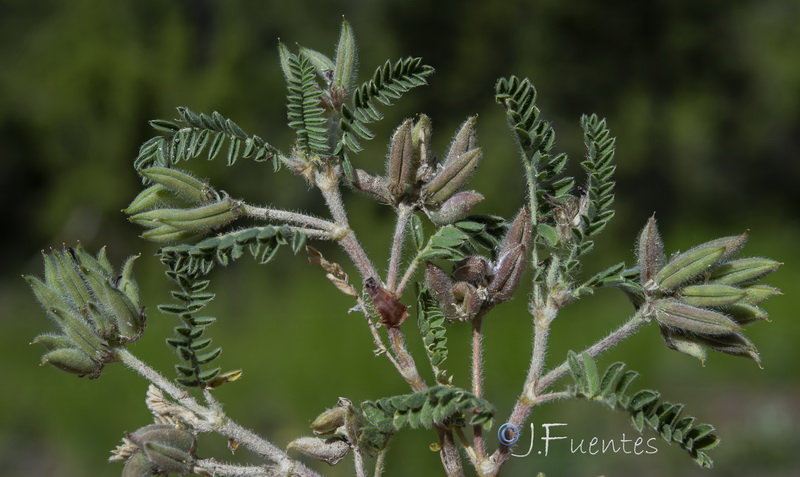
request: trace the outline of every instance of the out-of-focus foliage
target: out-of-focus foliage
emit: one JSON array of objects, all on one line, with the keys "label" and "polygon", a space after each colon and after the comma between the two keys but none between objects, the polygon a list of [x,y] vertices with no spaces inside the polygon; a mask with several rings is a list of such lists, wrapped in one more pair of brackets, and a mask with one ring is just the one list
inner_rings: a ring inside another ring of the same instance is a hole
[{"label": "out-of-focus foliage", "polygon": [[[43,324],[18,274],[34,272],[39,249],[79,239],[92,249],[114,243],[114,262],[139,251],[143,301],[151,306],[147,330],[136,351],[162,370],[170,370],[172,358],[162,344],[173,324],[152,306],[165,301],[167,283],[152,247],[135,237],[141,232],[120,214],[140,187],[131,162],[149,131],[147,120],[172,114],[179,103],[200,111],[218,111],[281,149],[290,145],[276,40],[320,48],[336,37],[341,14],[358,30],[362,71],[371,71],[383,57],[420,56],[437,70],[428,87],[409,93],[387,126],[422,111],[447,130],[480,112],[479,134],[486,156],[472,184],[488,198],[477,208],[510,216],[522,203],[524,186],[511,139],[493,99],[495,79],[513,74],[530,77],[538,89],[540,107],[561,133],[554,150],[581,157],[580,114],[594,112],[606,117],[617,138],[617,217],[592,254],[600,264],[629,260],[636,231],[655,209],[668,242],[678,247],[751,228],[751,253],[774,257],[786,263],[774,281],[788,293],[797,284],[800,156],[800,3],[790,0],[603,2],[458,1],[278,2],[187,0],[180,1],[2,0],[0,20],[0,195],[3,225],[0,289],[1,344],[6,386],[0,405],[0,467],[9,477],[103,475],[117,471],[102,463],[122,429],[134,430],[146,422],[143,382],[117,369],[90,385],[37,368],[39,350],[25,345]],[[258,285],[218,269],[212,314],[220,318],[215,337],[232,363],[251,361],[253,352],[286,359],[282,368],[245,369],[243,379],[219,391],[232,416],[285,444],[301,433],[307,418],[338,394],[361,400],[405,392],[387,364],[373,358],[365,324],[345,311],[350,305],[319,273],[286,254],[273,269],[245,265],[238,272],[262,275]],[[796,451],[800,436],[788,423],[800,420],[796,334],[797,292],[769,304],[774,323],[748,333],[762,352],[764,371],[721,355],[701,370],[695,361],[651,346],[654,336],[638,336],[600,360],[603,366],[622,358],[679,401],[685,380],[711,375],[737,392],[709,387],[707,401],[691,403],[693,413],[729,437],[715,453],[719,475],[785,475],[797,470]],[[504,417],[517,394],[530,344],[525,303],[516,299],[486,328],[487,372],[499,380],[490,399]],[[608,475],[694,475],[698,472],[675,451],[665,448],[653,456],[574,456],[567,453],[514,460],[504,470],[509,475],[530,475],[541,469],[559,475],[590,475],[601,466]],[[192,163],[199,178],[213,167],[221,189],[315,212],[318,201],[288,175],[272,173],[271,166],[243,161],[230,169],[219,163]],[[567,342],[554,344],[551,356],[563,356],[609,330],[631,310],[621,297],[609,295],[567,311],[554,326],[582,329]],[[551,414],[546,407],[534,422],[570,422],[569,435],[617,437],[631,428],[611,416],[597,423],[592,405],[579,403]],[[396,453],[410,460],[386,463],[389,475],[401,475],[403,468],[440,469],[436,454],[421,454],[414,432],[396,441]],[[378,227],[364,245],[373,249],[391,230],[380,207],[353,203],[354,227]],[[456,381],[469,371],[454,349],[469,336],[454,328],[448,335],[448,369]],[[373,171],[382,170],[389,131],[383,127],[359,160],[374,157]],[[351,377],[333,382],[318,368],[336,351],[337,365],[354,369]],[[328,348],[333,334],[353,337],[346,353]],[[773,411],[748,414],[755,400],[769,402]],[[264,316],[259,305],[267,302],[279,311]],[[267,380],[283,383],[281,389],[264,389]],[[320,396],[297,401],[296,395]]]}]

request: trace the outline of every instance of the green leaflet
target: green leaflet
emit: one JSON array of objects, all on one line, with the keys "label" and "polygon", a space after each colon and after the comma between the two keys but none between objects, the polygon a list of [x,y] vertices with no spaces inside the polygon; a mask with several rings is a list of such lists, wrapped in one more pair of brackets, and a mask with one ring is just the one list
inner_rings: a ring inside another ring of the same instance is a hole
[{"label": "green leaflet", "polygon": [[646,426],[657,432],[666,442],[678,444],[682,448],[702,467],[711,468],[714,462],[705,452],[717,446],[720,440],[714,433],[714,427],[708,424],[695,424],[695,417],[681,417],[684,405],[661,401],[659,393],[653,390],[642,390],[631,394],[628,389],[639,373],[625,369],[625,363],[619,362],[610,365],[601,378],[594,361],[586,352],[579,357],[574,352],[570,351],[567,359],[570,371],[576,384],[568,389],[573,396],[598,402],[613,410],[623,410],[630,414],[633,426],[641,432]]},{"label": "green leaflet", "polygon": [[426,353],[435,375],[437,382],[441,384],[448,384],[447,371],[441,367],[442,363],[446,360],[448,353],[444,314],[440,310],[430,292],[427,289],[419,291],[418,295],[417,310],[418,323],[422,337]]},{"label": "green leaflet", "polygon": [[[227,140],[228,147],[226,155],[228,165],[232,165],[239,157],[251,158],[259,162],[268,160],[276,156],[283,156],[278,150],[256,135],[249,136],[233,121],[224,117],[216,111],[209,115],[203,113],[197,114],[184,107],[178,107],[179,118],[174,121],[154,120],[149,124],[164,135],[154,137],[142,144],[133,165],[139,171],[154,166],[169,167],[183,160],[193,159],[205,153],[208,159],[213,159],[218,156]],[[276,169],[280,166],[280,161],[273,161]]]},{"label": "green leaflet", "polygon": [[430,236],[424,248],[420,251],[419,260],[443,259],[451,261],[458,261],[468,256],[480,254],[480,247],[493,251],[500,243],[507,227],[506,223],[501,217],[486,215],[473,215],[459,222],[439,228],[436,233]]},{"label": "green leaflet", "polygon": [[391,435],[405,426],[413,428],[423,427],[427,429],[436,424],[447,423],[452,426],[481,425],[485,428],[491,428],[495,408],[487,401],[459,388],[441,385],[437,385],[415,393],[384,398],[374,401],[365,401],[360,405],[364,421],[359,445],[371,452],[381,451]]},{"label": "green leaflet", "polygon": [[611,137],[605,119],[601,119],[593,113],[591,116],[583,115],[580,122],[584,132],[584,140],[587,150],[587,158],[581,164],[588,177],[586,191],[588,198],[588,207],[586,211],[586,223],[584,232],[587,237],[596,235],[603,230],[615,213],[610,209],[614,199],[613,189],[615,184],[612,179],[616,166],[612,163],[615,152],[615,138]]},{"label": "green leaflet", "polygon": [[296,132],[296,143],[303,152],[310,155],[327,155],[329,151],[327,140],[328,131],[327,120],[324,116],[324,109],[320,106],[322,93],[317,83],[315,69],[313,65],[306,55],[301,52],[296,55],[291,53],[288,57],[288,65],[292,75],[288,80],[288,91],[287,102],[289,125]]}]

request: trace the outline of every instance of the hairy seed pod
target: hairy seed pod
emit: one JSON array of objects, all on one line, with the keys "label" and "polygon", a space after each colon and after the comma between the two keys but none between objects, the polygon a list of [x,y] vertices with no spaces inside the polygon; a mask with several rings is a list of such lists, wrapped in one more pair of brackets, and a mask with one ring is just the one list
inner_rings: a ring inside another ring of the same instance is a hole
[{"label": "hairy seed pod", "polygon": [[663,267],[665,259],[663,243],[657,228],[656,220],[654,216],[649,218],[645,226],[639,234],[637,256],[640,273],[640,282],[644,288],[646,283],[653,279],[657,271]]},{"label": "hairy seed pod", "polygon": [[474,285],[466,282],[457,282],[453,287],[452,292],[457,303],[460,303],[459,316],[459,321],[470,321],[478,314],[484,302],[484,300]]},{"label": "hairy seed pod", "polygon": [[453,278],[458,281],[468,282],[474,284],[479,284],[486,280],[489,269],[489,264],[486,258],[479,256],[471,256],[457,262],[456,262],[453,273]]},{"label": "hairy seed pod", "polygon": [[137,309],[142,309],[143,305],[140,296],[138,284],[133,275],[133,263],[141,256],[138,254],[129,257],[124,263],[116,284],[119,289],[127,296]]},{"label": "hairy seed pod", "polygon": [[427,206],[436,207],[464,187],[477,167],[482,157],[482,150],[478,147],[462,154],[445,165],[434,176],[428,183],[423,186],[421,193]]},{"label": "hairy seed pod", "polygon": [[167,188],[160,184],[156,184],[141,191],[122,212],[128,215],[132,215],[150,210],[155,208],[174,207],[180,205],[180,202],[174,194]]},{"label": "hairy seed pod", "polygon": [[752,304],[742,303],[736,303],[726,307],[725,312],[736,322],[742,326],[761,321],[769,321],[768,314],[765,310]]},{"label": "hairy seed pod", "polygon": [[757,305],[769,298],[773,296],[782,294],[778,288],[773,287],[766,285],[760,284],[758,285],[752,285],[744,288],[745,295],[742,301],[751,305]]},{"label": "hairy seed pod", "polygon": [[520,244],[526,247],[529,245],[531,234],[531,215],[528,207],[523,207],[517,214],[514,219],[510,224],[502,241],[498,249],[498,257],[506,255]]},{"label": "hairy seed pod", "polygon": [[412,120],[407,120],[395,131],[391,142],[386,174],[388,182],[389,192],[395,205],[401,201],[410,187],[414,179],[414,165],[412,141]]},{"label": "hairy seed pod", "polygon": [[319,415],[310,425],[314,433],[318,435],[330,434],[336,431],[337,429],[345,424],[345,420],[348,410],[344,407],[333,407],[335,408],[328,409]]},{"label": "hairy seed pod", "polygon": [[432,291],[434,297],[438,303],[441,311],[449,322],[458,321],[460,317],[458,310],[455,304],[456,300],[453,294],[453,284],[446,272],[436,265],[430,262],[426,262],[426,270],[425,275],[428,288]]},{"label": "hairy seed pod", "polygon": [[140,236],[145,239],[153,242],[166,244],[185,241],[192,241],[200,238],[203,234],[184,230],[180,230],[168,225],[162,225],[146,231]]},{"label": "hairy seed pod", "polygon": [[712,350],[736,356],[745,357],[753,360],[761,368],[760,356],[755,346],[746,338],[740,333],[731,333],[731,334],[708,336],[700,336],[696,338],[697,341]]},{"label": "hairy seed pod", "polygon": [[674,257],[660,270],[654,275],[654,280],[659,289],[665,291],[669,291],[686,282],[695,278],[717,262],[724,255],[726,248],[723,246],[714,246],[702,247],[698,246],[686,252],[681,253]]},{"label": "hairy seed pod", "polygon": [[311,458],[325,462],[332,466],[336,464],[344,458],[351,447],[345,441],[338,439],[325,439],[317,437],[301,437],[291,442],[287,447],[287,450],[296,450]]},{"label": "hairy seed pod", "polygon": [[356,78],[357,66],[357,55],[355,39],[351,29],[347,21],[343,21],[339,39],[337,46],[337,52],[335,64],[333,71],[333,86],[339,90],[348,91],[351,85]]},{"label": "hairy seed pod", "polygon": [[445,168],[452,163],[456,161],[459,157],[467,152],[477,148],[476,126],[477,116],[472,116],[463,123],[453,139],[448,149],[443,165]]},{"label": "hairy seed pod", "polygon": [[193,204],[201,204],[215,197],[216,193],[204,182],[185,172],[178,169],[159,167],[150,167],[141,171],[141,174],[146,178],[156,183],[164,186],[176,195]]},{"label": "hairy seed pod", "polygon": [[667,327],[661,326],[661,333],[667,347],[674,350],[698,359],[704,366],[706,358],[706,351],[703,345],[696,342],[692,337],[679,333],[677,333]]},{"label": "hairy seed pod", "polygon": [[414,151],[414,161],[417,165],[417,169],[415,177],[416,180],[425,182],[430,179],[427,173],[431,171],[430,166],[433,158],[430,149],[430,143],[432,128],[430,118],[424,114],[420,114],[414,123],[412,131],[412,147]]},{"label": "hairy seed pod", "polygon": [[30,344],[39,344],[45,347],[49,351],[65,348],[71,348],[75,346],[68,337],[51,333],[44,333],[35,337]]},{"label": "hairy seed pod", "polygon": [[227,196],[222,199],[210,204],[190,209],[182,209],[166,213],[157,219],[160,222],[179,230],[190,232],[196,232],[208,230],[223,226],[239,217],[241,208],[240,203]]},{"label": "hairy seed pod", "polygon": [[69,298],[74,303],[77,308],[81,308],[94,299],[87,285],[77,269],[77,265],[69,252],[66,250],[62,252],[53,251],[53,255],[55,259],[59,279],[59,285],[55,286],[51,285],[54,289],[58,287],[65,298]]},{"label": "hairy seed pod", "polygon": [[495,274],[489,284],[488,291],[490,296],[495,303],[505,302],[510,300],[514,292],[518,287],[523,273],[526,267],[526,246],[519,244],[506,254],[499,257],[495,269]]},{"label": "hairy seed pod", "polygon": [[754,257],[735,260],[724,263],[716,267],[711,271],[710,280],[717,283],[731,285],[738,285],[755,281],[760,279],[776,270],[782,263],[764,258]]},{"label": "hairy seed pod", "polygon": [[107,354],[108,346],[107,342],[87,323],[83,317],[70,310],[66,310],[54,308],[48,310],[49,314],[59,325],[63,331],[65,336],[69,338],[77,348],[79,348],[91,357],[97,359],[101,359]]},{"label": "hairy seed pod", "polygon": [[680,290],[680,301],[689,305],[701,307],[717,307],[731,304],[737,302],[745,296],[745,292],[742,289],[727,285],[722,285],[715,283],[695,285],[686,286]]},{"label": "hairy seed pod", "polygon": [[656,320],[661,324],[670,328],[702,335],[716,335],[736,332],[741,329],[737,323],[727,316],[721,313],[707,309],[690,306],[673,299],[663,299],[655,301],[653,305],[656,312]]},{"label": "hairy seed pod", "polygon": [[102,363],[94,360],[88,355],[80,349],[71,347],[56,349],[49,351],[42,356],[40,363],[41,366],[49,364],[63,371],[81,376],[98,374],[102,367]]},{"label": "hairy seed pod", "polygon": [[136,452],[131,455],[125,463],[122,474],[122,477],[152,477],[158,470],[150,461],[144,453],[140,452]]},{"label": "hairy seed pod", "polygon": [[426,214],[435,225],[442,226],[454,223],[466,217],[470,212],[484,197],[483,195],[474,191],[462,191],[445,200],[438,208],[430,208],[426,207],[424,210]]},{"label": "hairy seed pod", "polygon": [[183,475],[191,472],[193,459],[192,454],[182,449],[163,444],[157,441],[144,442],[142,447],[147,457],[154,465],[160,473],[169,474],[178,474]]}]

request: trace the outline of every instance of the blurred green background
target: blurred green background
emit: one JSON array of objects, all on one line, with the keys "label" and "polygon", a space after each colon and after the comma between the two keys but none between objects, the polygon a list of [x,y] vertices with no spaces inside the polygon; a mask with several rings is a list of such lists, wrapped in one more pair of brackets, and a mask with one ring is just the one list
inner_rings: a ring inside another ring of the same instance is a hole
[{"label": "blurred green background", "polygon": [[[175,359],[164,343],[175,322],[157,312],[154,305],[167,301],[168,286],[152,245],[138,239],[139,230],[119,212],[140,189],[131,163],[139,144],[151,136],[146,120],[172,117],[180,104],[199,112],[219,111],[286,151],[292,141],[285,125],[285,92],[277,57],[277,39],[332,53],[343,14],[351,22],[360,45],[362,79],[386,59],[416,54],[438,70],[428,88],[412,91],[377,129],[378,137],[356,161],[359,167],[381,171],[389,128],[419,111],[433,117],[435,146],[442,151],[463,118],[479,112],[479,140],[487,154],[472,184],[487,196],[477,212],[510,215],[522,204],[523,185],[510,134],[492,97],[495,78],[505,75],[529,76],[538,87],[543,115],[555,123],[559,148],[577,161],[583,156],[579,114],[595,112],[605,117],[618,140],[617,214],[585,266],[588,274],[622,260],[631,261],[635,234],[655,210],[670,252],[722,235],[752,231],[746,254],[768,256],[786,263],[769,281],[786,293],[765,305],[774,322],[755,324],[747,333],[761,351],[764,365],[713,353],[705,366],[665,348],[655,328],[648,328],[602,358],[601,367],[622,358],[643,375],[637,385],[657,387],[666,399],[687,403],[687,412],[716,425],[724,443],[712,454],[718,467],[702,472],[682,451],[657,440],[657,455],[571,455],[566,445],[553,448],[549,455],[512,459],[503,472],[509,476],[664,476],[670,475],[783,476],[800,474],[800,409],[798,293],[800,166],[800,3],[793,0],[731,1],[437,1],[178,1],[2,0],[0,20],[0,191],[3,207],[0,357],[4,377],[0,403],[0,473],[8,477],[118,475],[122,466],[104,462],[123,434],[150,421],[143,402],[146,383],[120,366],[110,366],[96,382],[37,367],[41,349],[27,345],[34,335],[52,327],[18,275],[41,272],[40,249],[80,240],[92,251],[107,243],[114,263],[141,251],[138,274],[150,312],[147,333],[131,350],[170,376]],[[343,395],[359,402],[408,391],[386,359],[375,357],[363,318],[345,313],[353,303],[330,285],[319,270],[285,250],[275,263],[262,268],[245,259],[211,276],[218,297],[209,310],[221,319],[209,332],[224,352],[219,361],[227,369],[243,367],[244,378],[216,392],[231,416],[282,445],[307,432],[306,422]],[[498,407],[497,427],[509,412],[525,374],[532,336],[523,298],[501,306],[486,323],[486,395]],[[254,202],[323,213],[318,196],[290,173],[244,160],[228,169],[221,160],[188,165],[218,187]],[[631,309],[620,294],[608,290],[570,306],[554,325],[549,364],[558,365],[568,350],[585,347],[621,322]],[[624,416],[581,401],[548,405],[533,414],[535,424],[564,422],[567,437],[617,439],[635,434]],[[427,430],[399,433],[387,463],[389,476],[442,474],[437,455],[427,450],[435,435]],[[349,194],[346,198],[357,231],[377,263],[385,263],[392,221],[388,209]],[[454,325],[449,332],[450,369],[458,385],[467,386],[468,329]],[[220,438],[203,439],[200,454],[247,462],[247,450],[231,457]],[[425,365],[412,319],[405,325],[420,366]],[[335,468],[316,466],[328,475],[352,475],[349,459]],[[328,244],[315,244],[331,259],[347,264],[341,252]]]}]

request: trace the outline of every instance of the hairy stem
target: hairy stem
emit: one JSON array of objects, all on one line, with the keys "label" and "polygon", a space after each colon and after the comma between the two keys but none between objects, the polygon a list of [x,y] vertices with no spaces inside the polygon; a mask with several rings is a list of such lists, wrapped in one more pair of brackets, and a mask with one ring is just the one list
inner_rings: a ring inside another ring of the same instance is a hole
[{"label": "hairy stem", "polygon": [[234,477],[269,477],[275,475],[264,467],[256,466],[246,466],[222,463],[212,458],[197,460],[194,465],[193,473],[204,475],[208,475]]},{"label": "hairy stem", "polygon": [[440,456],[443,466],[448,477],[464,477],[464,473],[462,463],[455,442],[453,438],[452,431],[437,427],[437,431],[439,435],[440,443],[441,447]]},{"label": "hairy stem", "polygon": [[[477,397],[482,397],[483,371],[482,344],[482,323],[484,313],[479,313],[472,321],[472,392]],[[476,456],[476,462],[482,461],[485,457],[486,452],[482,434],[483,428],[482,424],[473,426],[474,445]]]},{"label": "hairy stem", "polygon": [[196,414],[202,421],[197,430],[201,432],[214,432],[240,443],[255,453],[277,464],[284,473],[293,472],[298,475],[306,477],[319,476],[317,474],[300,463],[292,459],[281,449],[262,437],[236,423],[224,414],[216,401],[211,401],[211,409],[203,406],[190,396],[188,392],[177,387],[170,381],[127,350],[121,348],[116,350],[116,354],[120,361],[137,372],[157,387],[165,392],[182,406]]},{"label": "hairy stem", "polygon": [[260,219],[277,221],[330,232],[334,231],[335,227],[335,223],[323,219],[300,213],[265,207],[259,207],[242,203],[242,212],[247,216]]},{"label": "hairy stem", "polygon": [[413,212],[413,208],[407,205],[401,203],[398,210],[397,221],[392,242],[387,280],[387,290],[391,292],[395,291],[395,286],[397,282],[398,271],[402,255],[403,244],[408,226],[408,222]]},{"label": "hairy stem", "polygon": [[374,477],[380,477],[383,472],[385,464],[385,457],[388,450],[388,444],[387,447],[381,450],[378,454],[376,459],[375,466]]},{"label": "hairy stem", "polygon": [[403,377],[414,391],[426,390],[427,386],[419,373],[412,356],[407,350],[403,332],[397,328],[388,328],[391,345],[401,367],[400,372]]}]

